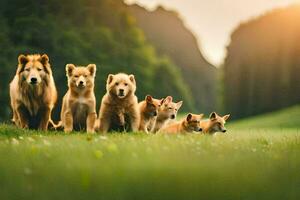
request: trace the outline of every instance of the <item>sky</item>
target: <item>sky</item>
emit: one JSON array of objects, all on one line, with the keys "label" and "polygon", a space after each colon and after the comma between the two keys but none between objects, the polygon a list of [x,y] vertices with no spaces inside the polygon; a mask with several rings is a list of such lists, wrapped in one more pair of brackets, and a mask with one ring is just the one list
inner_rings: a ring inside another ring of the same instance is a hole
[{"label": "sky", "polygon": [[244,22],[261,15],[275,8],[285,7],[292,4],[300,3],[300,0],[125,0],[128,4],[136,3],[150,10],[156,9],[157,5],[162,5],[167,9],[177,11],[187,27],[194,33],[198,40],[200,49],[209,62],[217,66],[222,63],[226,55],[226,47],[230,41],[230,36],[234,29],[242,22]]}]

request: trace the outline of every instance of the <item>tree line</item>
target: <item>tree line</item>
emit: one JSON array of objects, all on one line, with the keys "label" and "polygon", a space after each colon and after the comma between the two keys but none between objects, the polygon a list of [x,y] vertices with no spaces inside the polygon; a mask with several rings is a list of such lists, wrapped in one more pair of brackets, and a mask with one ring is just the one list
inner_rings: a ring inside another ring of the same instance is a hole
[{"label": "tree line", "polygon": [[227,112],[231,112],[234,118],[238,118],[245,117],[275,110],[300,103],[300,30],[300,6],[297,5],[282,9],[277,9],[264,15],[245,23],[241,24],[233,33],[231,37],[231,42],[227,49],[228,53],[223,67],[224,75],[224,89],[225,107]]}]

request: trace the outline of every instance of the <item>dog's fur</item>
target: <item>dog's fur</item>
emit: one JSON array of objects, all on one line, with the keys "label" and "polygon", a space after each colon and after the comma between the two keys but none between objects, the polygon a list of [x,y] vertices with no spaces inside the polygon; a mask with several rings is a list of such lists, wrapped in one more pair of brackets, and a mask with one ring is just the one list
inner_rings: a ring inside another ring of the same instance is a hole
[{"label": "dog's fur", "polygon": [[110,74],[107,79],[106,89],[107,91],[102,100],[99,112],[99,131],[103,133],[110,131],[115,131],[130,130],[135,132],[138,131],[140,119],[140,115],[138,107],[138,102],[137,98],[135,94],[136,88],[136,83],[134,75],[128,75],[123,73],[119,73],[114,75]]},{"label": "dog's fur", "polygon": [[154,126],[151,132],[155,132],[154,133],[158,131],[166,125],[170,120],[174,120],[176,117],[178,111],[182,105],[182,103],[184,102],[180,101],[176,103],[172,102],[173,100],[174,99],[170,96],[169,96],[164,99],[162,104],[159,109],[158,114],[158,115],[154,124]]},{"label": "dog's fur", "polygon": [[68,80],[68,90],[63,99],[61,114],[61,120],[60,124],[64,129],[65,132],[70,132],[74,129],[75,130],[81,130],[86,128],[88,133],[94,133],[94,128],[96,117],[96,101],[94,93],[94,81],[96,73],[96,64],[90,64],[85,67],[78,66],[77,68],[74,64],[66,64],[66,73]]},{"label": "dog's fur", "polygon": [[145,98],[145,100],[139,103],[140,119],[140,121],[139,130],[144,132],[148,133],[148,130],[151,130],[154,123],[150,124],[151,120],[153,120],[155,121],[157,117],[159,108],[161,105],[163,101],[163,98],[162,100],[154,99],[152,96],[148,95]]},{"label": "dog's fur", "polygon": [[204,115],[202,114],[198,115],[189,113],[185,118],[178,122],[166,125],[165,127],[159,130],[159,133],[168,134],[183,134],[195,132],[201,132],[202,130],[202,128],[200,126],[200,122]]},{"label": "dog's fur", "polygon": [[230,116],[229,114],[222,117],[220,116],[215,112],[213,112],[212,114],[211,112],[209,119],[208,119],[201,121],[201,126],[203,133],[208,134],[213,134],[217,132],[221,132],[225,133],[227,130],[224,125]]},{"label": "dog's fur", "polygon": [[51,113],[57,99],[57,93],[48,56],[46,54],[42,55],[35,54],[37,55],[20,55],[18,58],[18,65],[17,69],[16,74],[10,84],[10,93],[11,105],[13,113],[12,121],[20,128],[26,128],[44,130],[48,130],[48,125],[51,120]]}]

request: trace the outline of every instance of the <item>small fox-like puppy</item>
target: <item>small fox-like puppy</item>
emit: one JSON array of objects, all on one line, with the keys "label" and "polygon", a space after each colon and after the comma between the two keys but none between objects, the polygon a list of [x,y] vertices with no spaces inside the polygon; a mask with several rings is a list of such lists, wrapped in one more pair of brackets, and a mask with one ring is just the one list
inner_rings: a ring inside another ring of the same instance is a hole
[{"label": "small fox-like puppy", "polygon": [[147,95],[144,101],[143,101],[139,103],[140,119],[140,123],[139,130],[148,133],[148,129],[150,129],[150,131],[153,127],[151,126],[154,124],[150,124],[151,120],[156,120],[158,113],[159,108],[161,105],[163,101],[163,98],[162,100],[154,99],[152,96],[148,95]]},{"label": "small fox-like puppy", "polygon": [[140,114],[138,106],[138,102],[137,98],[135,94],[136,88],[136,83],[134,75],[128,75],[123,73],[119,73],[114,75],[112,74],[108,75],[106,87],[107,91],[102,100],[99,112],[99,119],[96,125],[97,129],[102,133],[105,133],[109,131],[119,131],[130,130],[134,132],[138,131],[140,119]]},{"label": "small fox-like puppy", "polygon": [[203,133],[208,134],[213,134],[217,132],[221,132],[225,133],[227,131],[224,125],[230,116],[229,114],[222,117],[220,116],[215,112],[213,112],[212,114],[211,112],[209,119],[208,119],[201,121],[201,126]]},{"label": "small fox-like puppy", "polygon": [[194,132],[201,132],[202,130],[201,125],[200,127],[200,122],[204,115],[202,114],[198,115],[189,113],[185,118],[178,122],[167,125],[161,129],[160,128],[159,133],[174,134],[182,134]]},{"label": "small fox-like puppy", "polygon": [[154,126],[151,132],[155,132],[154,133],[158,131],[163,127],[170,121],[168,120],[172,120],[176,118],[178,110],[179,110],[182,105],[182,103],[184,102],[180,101],[176,103],[172,102],[173,100],[173,99],[170,95],[163,100],[162,104],[159,109],[158,114],[158,115],[154,124]]},{"label": "small fox-like puppy", "polygon": [[10,84],[10,93],[11,105],[13,112],[13,117],[12,121],[20,128],[27,128],[34,129],[47,130],[49,122],[53,123],[52,122],[51,117],[51,113],[57,99],[57,93],[48,56],[45,54],[41,55],[38,54],[34,55],[20,55],[18,58],[18,66],[15,77]]},{"label": "small fox-like puppy", "polygon": [[66,73],[68,80],[68,86],[69,88],[63,99],[61,114],[61,124],[64,128],[64,132],[71,132],[73,129],[78,130],[86,129],[88,133],[94,133],[94,126],[96,118],[96,101],[94,93],[94,81],[96,73],[96,64],[90,64],[85,67],[78,66],[77,68],[74,64],[66,64]]}]

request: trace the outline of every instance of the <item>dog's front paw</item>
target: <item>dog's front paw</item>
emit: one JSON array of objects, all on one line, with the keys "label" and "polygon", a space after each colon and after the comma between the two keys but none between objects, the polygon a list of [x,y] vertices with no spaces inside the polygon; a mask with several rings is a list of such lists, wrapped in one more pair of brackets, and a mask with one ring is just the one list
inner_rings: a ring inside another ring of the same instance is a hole
[{"label": "dog's front paw", "polygon": [[73,131],[72,130],[71,128],[65,128],[64,131],[65,133],[69,133]]}]

